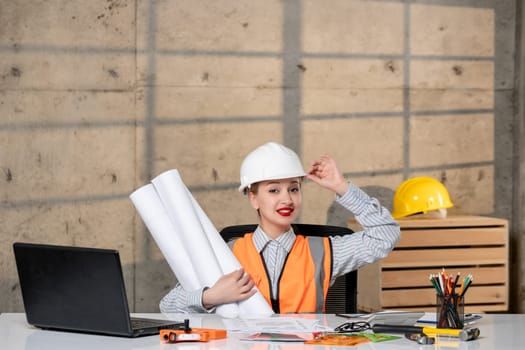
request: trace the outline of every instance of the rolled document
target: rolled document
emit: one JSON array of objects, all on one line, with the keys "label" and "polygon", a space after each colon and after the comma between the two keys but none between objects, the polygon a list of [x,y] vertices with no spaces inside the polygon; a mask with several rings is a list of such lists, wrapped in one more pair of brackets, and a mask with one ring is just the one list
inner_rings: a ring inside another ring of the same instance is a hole
[{"label": "rolled document", "polygon": [[180,232],[180,228],[175,228],[167,214],[152,184],[148,184],[138,189],[131,194],[130,198],[145,224],[178,280],[185,290],[195,290],[200,289],[202,285],[197,276],[192,262],[183,245],[182,241],[175,232]]},{"label": "rolled document", "polygon": [[[238,260],[222,238],[214,226],[198,203],[188,189],[187,193],[198,216],[207,237],[215,254],[219,258],[218,260],[223,273],[229,273],[242,267]],[[248,299],[245,300],[238,303],[239,307],[239,316],[243,318],[254,317],[266,317],[272,315],[273,311],[268,304],[258,289],[257,293]]]},{"label": "rolled document", "polygon": [[[165,172],[161,174],[152,180],[153,185],[159,196],[163,206],[172,223],[175,223],[176,233],[182,241],[183,246],[187,253],[202,286],[213,286],[216,282],[224,273],[221,269],[218,259],[205,233],[198,215],[195,210],[191,199],[188,195],[189,192],[183,182],[177,170],[173,169]],[[239,308],[236,303],[219,305],[216,311],[220,316],[233,318],[239,316]],[[224,259],[221,255],[219,260]]]}]

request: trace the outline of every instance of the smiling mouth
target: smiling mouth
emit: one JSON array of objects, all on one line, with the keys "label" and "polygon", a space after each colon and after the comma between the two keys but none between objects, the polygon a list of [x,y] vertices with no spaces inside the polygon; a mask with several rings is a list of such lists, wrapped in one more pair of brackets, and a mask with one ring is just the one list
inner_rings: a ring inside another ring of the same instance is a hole
[{"label": "smiling mouth", "polygon": [[277,210],[277,213],[282,216],[289,216],[293,213],[294,209],[292,208],[281,208]]}]

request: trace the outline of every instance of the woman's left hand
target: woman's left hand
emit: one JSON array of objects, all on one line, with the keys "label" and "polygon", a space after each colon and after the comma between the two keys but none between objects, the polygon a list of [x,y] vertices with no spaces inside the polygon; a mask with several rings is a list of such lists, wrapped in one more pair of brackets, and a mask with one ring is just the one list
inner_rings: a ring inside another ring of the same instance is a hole
[{"label": "woman's left hand", "polygon": [[322,187],[329,189],[341,196],[347,192],[349,184],[337,167],[335,159],[328,155],[321,155],[320,158],[312,163],[311,167],[307,173],[307,178],[318,184]]}]

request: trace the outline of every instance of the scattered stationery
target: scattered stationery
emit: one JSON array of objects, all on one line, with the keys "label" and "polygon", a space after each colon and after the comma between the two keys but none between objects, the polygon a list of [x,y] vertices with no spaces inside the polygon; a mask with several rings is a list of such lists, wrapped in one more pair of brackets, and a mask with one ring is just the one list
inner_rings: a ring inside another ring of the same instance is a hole
[{"label": "scattered stationery", "polygon": [[[424,316],[417,320],[416,325],[427,326],[435,326],[436,324],[436,316],[437,316],[435,312],[426,312]],[[472,325],[482,318],[482,314],[477,314],[469,313],[464,315],[464,325]]]},{"label": "scattered stationery", "polygon": [[342,334],[332,333],[328,334],[314,338],[314,339],[306,341],[305,344],[316,345],[349,346],[353,346],[361,344],[370,342],[371,340],[365,337],[360,336],[355,334]]},{"label": "scattered stationery", "polygon": [[246,319],[242,319],[238,318],[234,319],[223,319],[223,323],[224,323],[228,332],[249,333],[288,333],[292,334],[301,333],[310,333],[322,330],[328,330],[327,328],[319,324],[319,320],[299,317],[267,317],[269,318]]},{"label": "scattered stationery", "polygon": [[373,313],[349,314],[336,314],[336,316],[352,319],[356,321],[365,321],[371,324],[383,324],[406,325],[412,326],[420,319],[424,316],[424,312],[391,311],[390,311],[382,311]]},{"label": "scattered stationery", "polygon": [[[246,341],[277,342],[298,342],[306,344],[325,345],[340,345],[349,346],[356,345],[368,342],[378,342],[396,339],[401,337],[362,331],[361,329],[353,332],[338,331],[329,327],[319,324],[319,320],[299,317],[269,317],[271,318],[253,319],[222,319],[228,332],[251,333],[251,334],[240,339]],[[420,314],[414,321],[421,317]]]},{"label": "scattered stationery", "polygon": [[479,328],[467,328],[463,329],[443,328],[424,326],[415,326],[393,325],[375,325],[369,329],[371,329],[376,333],[401,333],[413,340],[412,335],[424,335],[430,337],[445,336],[456,337],[464,341],[475,339],[479,336],[480,332]]},{"label": "scattered stationery", "polygon": [[243,341],[262,341],[283,342],[304,342],[308,339],[295,334],[279,333],[267,332],[259,332],[261,333],[256,333],[240,339]]},{"label": "scattered stationery", "polygon": [[361,344],[369,342],[374,342],[374,343],[398,339],[402,337],[391,335],[372,333],[367,333],[363,332],[359,333],[342,333],[324,332],[320,332],[314,335],[314,339],[306,341],[305,344],[318,345],[329,345],[352,346]]}]

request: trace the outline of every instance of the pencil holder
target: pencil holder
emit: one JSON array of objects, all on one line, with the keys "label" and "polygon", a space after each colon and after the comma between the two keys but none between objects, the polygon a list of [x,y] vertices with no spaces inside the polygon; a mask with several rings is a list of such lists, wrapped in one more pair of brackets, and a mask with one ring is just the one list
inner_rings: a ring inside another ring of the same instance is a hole
[{"label": "pencil holder", "polygon": [[464,297],[460,295],[456,294],[441,295],[437,294],[437,301],[436,324],[437,328],[443,328],[462,329],[464,325]]}]

